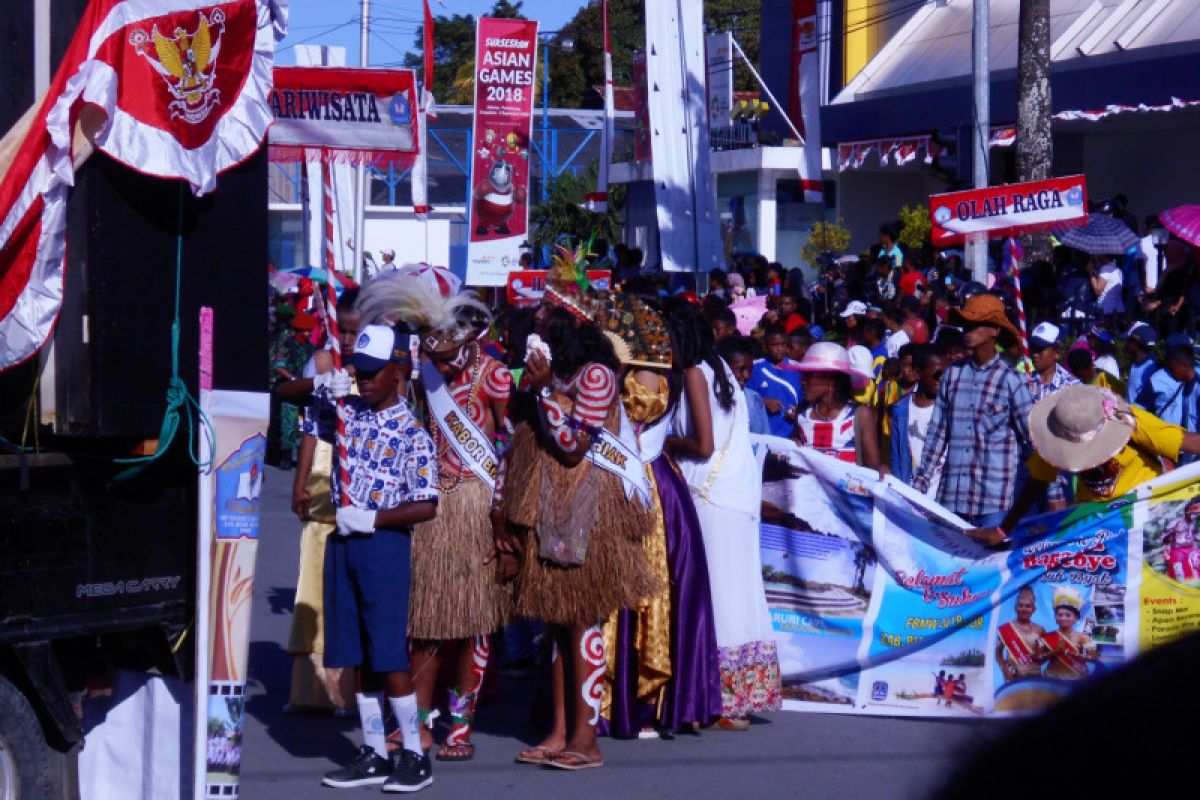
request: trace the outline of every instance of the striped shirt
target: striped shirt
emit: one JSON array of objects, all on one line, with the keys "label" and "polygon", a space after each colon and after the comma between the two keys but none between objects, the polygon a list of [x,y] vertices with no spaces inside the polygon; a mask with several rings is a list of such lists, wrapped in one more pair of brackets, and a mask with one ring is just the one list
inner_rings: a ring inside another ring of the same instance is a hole
[{"label": "striped shirt", "polygon": [[968,357],[946,370],[934,410],[920,464],[913,481],[914,488],[926,493],[937,464],[945,457],[937,501],[959,515],[973,516],[1009,510],[1014,499],[1019,465],[1030,448],[1028,417],[1033,402],[1027,380],[996,356],[980,367]]}]

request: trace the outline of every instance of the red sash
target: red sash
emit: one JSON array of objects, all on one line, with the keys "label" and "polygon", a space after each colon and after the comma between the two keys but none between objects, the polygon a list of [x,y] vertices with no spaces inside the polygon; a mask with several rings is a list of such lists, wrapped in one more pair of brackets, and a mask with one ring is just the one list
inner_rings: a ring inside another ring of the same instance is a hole
[{"label": "red sash", "polygon": [[1034,662],[1034,656],[1029,646],[1011,622],[1000,626],[997,633],[1013,661],[1023,667],[1030,667]]},{"label": "red sash", "polygon": [[1042,639],[1052,652],[1056,650],[1061,642],[1065,647],[1063,651],[1054,653],[1054,660],[1060,663],[1070,671],[1080,678],[1088,677],[1087,661],[1082,657],[1082,652],[1072,642],[1057,631],[1043,635]]}]

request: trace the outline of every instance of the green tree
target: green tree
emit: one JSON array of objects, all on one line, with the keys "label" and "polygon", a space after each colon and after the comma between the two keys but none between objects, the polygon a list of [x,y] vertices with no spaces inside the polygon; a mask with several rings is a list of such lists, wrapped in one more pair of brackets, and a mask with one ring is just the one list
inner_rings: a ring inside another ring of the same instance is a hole
[{"label": "green tree", "polygon": [[[432,90],[438,102],[452,104],[471,104],[473,100],[473,82],[477,20],[472,14],[448,16],[441,15],[434,17],[434,83]],[[501,18],[525,18],[521,12],[523,1],[497,0],[486,16]],[[418,27],[414,42],[415,51],[406,53],[403,66],[420,71],[423,65],[424,25]]]},{"label": "green tree", "polygon": [[918,251],[930,244],[931,226],[930,212],[927,205],[905,206],[899,212],[901,227],[898,237],[900,243],[911,250]]},{"label": "green tree", "polygon": [[564,173],[551,182],[546,202],[534,204],[530,210],[530,242],[537,246],[554,243],[560,234],[586,238],[594,233],[597,238],[604,238],[611,244],[621,241],[621,214],[625,199],[625,186],[612,184],[608,188],[608,211],[603,214],[592,213],[581,206],[584,196],[596,190],[599,166],[594,163],[578,174]]},{"label": "green tree", "polygon": [[[600,108],[603,96],[592,88],[604,86],[604,53],[602,7],[599,2],[588,2],[555,34],[550,43],[550,102],[558,108]],[[439,102],[465,104],[473,103],[474,55],[476,19],[471,15],[436,16],[434,27],[435,68],[434,93]],[[645,48],[645,28],[642,0],[610,0],[608,6],[614,82],[616,86],[631,86],[633,52]],[[746,8],[740,0],[709,0],[705,4],[704,19],[706,32],[731,30],[751,61],[757,65],[759,54],[760,13],[757,7]],[[521,1],[497,0],[486,16],[524,19]],[[735,66],[735,88],[739,90],[758,90],[758,85],[740,59]],[[423,33],[419,28],[414,43],[417,52],[407,52],[404,63],[407,67],[420,69],[422,62]],[[537,80],[540,85],[545,47],[539,47]],[[570,51],[562,47],[568,38],[573,42]],[[540,88],[536,102],[541,103]]]}]

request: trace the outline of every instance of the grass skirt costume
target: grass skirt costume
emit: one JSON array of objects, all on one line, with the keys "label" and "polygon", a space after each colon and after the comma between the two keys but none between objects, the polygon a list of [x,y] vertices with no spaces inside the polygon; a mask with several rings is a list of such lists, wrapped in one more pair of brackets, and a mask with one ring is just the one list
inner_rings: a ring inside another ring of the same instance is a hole
[{"label": "grass skirt costume", "polygon": [[[525,421],[518,426],[512,441],[503,501],[506,520],[522,532],[522,559],[515,587],[515,614],[564,626],[596,624],[619,609],[637,606],[660,588],[643,555],[642,539],[652,523],[648,513],[627,499],[620,478],[586,460],[573,467],[564,466],[552,453],[553,444],[541,442],[538,433]],[[537,530],[542,521],[552,517],[558,525],[575,525],[587,531],[586,556],[579,566],[563,566],[541,557]],[[608,413],[605,426],[611,433],[618,430],[619,410],[615,403]]]},{"label": "grass skirt costume", "polygon": [[414,526],[408,635],[415,640],[439,640],[460,639],[490,633],[507,622],[511,592],[496,581],[494,563],[484,563],[492,548],[493,534],[489,514],[492,490],[476,477],[463,477],[457,488],[441,494],[436,518]]}]

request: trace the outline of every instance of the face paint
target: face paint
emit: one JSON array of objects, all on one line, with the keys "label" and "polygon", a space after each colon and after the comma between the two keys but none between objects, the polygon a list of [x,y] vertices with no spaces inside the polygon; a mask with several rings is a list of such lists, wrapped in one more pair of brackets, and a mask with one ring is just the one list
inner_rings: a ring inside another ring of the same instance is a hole
[{"label": "face paint", "polygon": [[592,712],[588,725],[595,726],[600,718],[606,671],[605,646],[603,635],[599,626],[593,626],[584,632],[580,645],[580,654],[583,660],[591,669],[582,687],[583,699]]}]

